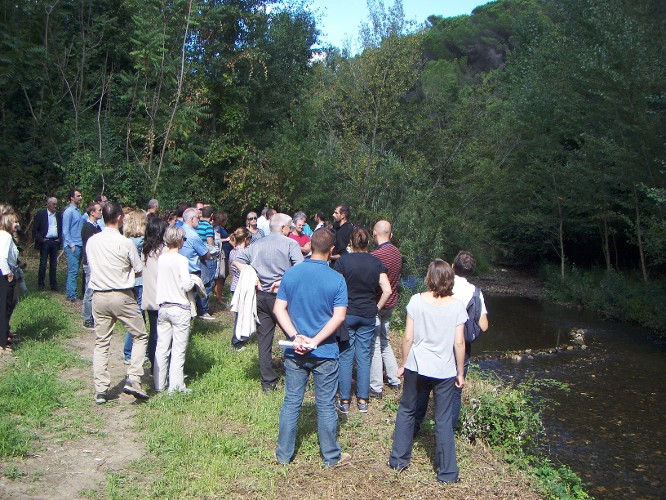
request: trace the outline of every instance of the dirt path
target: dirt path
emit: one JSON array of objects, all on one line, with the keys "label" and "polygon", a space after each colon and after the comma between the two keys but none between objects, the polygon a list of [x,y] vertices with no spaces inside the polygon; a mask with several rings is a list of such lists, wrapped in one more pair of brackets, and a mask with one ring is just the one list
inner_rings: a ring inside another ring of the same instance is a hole
[{"label": "dirt path", "polygon": [[63,498],[69,499],[96,496],[106,496],[106,474],[126,469],[131,462],[145,454],[145,441],[135,432],[133,419],[138,402],[134,397],[121,393],[126,369],[122,357],[122,346],[123,336],[118,329],[112,339],[109,369],[112,380],[111,400],[106,405],[96,406],[93,401],[91,364],[95,336],[94,332],[83,329],[66,342],[73,352],[77,352],[89,363],[86,367],[69,371],[62,375],[68,379],[79,379],[85,383],[82,393],[88,397],[95,417],[93,426],[85,429],[78,439],[58,442],[47,428],[39,435],[35,444],[36,451],[24,458],[8,461],[5,466],[12,465],[23,473],[20,479],[11,480],[0,476],[0,498],[56,499]]}]

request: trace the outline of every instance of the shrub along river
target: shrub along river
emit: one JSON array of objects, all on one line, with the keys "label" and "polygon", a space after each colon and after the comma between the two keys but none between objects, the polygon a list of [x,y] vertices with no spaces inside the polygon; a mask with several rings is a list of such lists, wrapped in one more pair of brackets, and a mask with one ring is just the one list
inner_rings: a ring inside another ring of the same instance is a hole
[{"label": "shrub along river", "polygon": [[[543,394],[558,403],[545,411],[543,417],[551,460],[569,465],[583,480],[589,493],[599,498],[658,498],[664,495],[664,473],[666,469],[666,450],[664,380],[666,373],[666,347],[652,339],[650,332],[634,325],[605,321],[592,313],[582,312],[532,299],[489,295],[486,299],[489,312],[490,328],[473,346],[473,357],[483,370],[495,372],[501,379],[550,378],[570,385],[570,393],[554,389],[543,389]],[[573,349],[555,350],[563,344],[575,345]]]}]

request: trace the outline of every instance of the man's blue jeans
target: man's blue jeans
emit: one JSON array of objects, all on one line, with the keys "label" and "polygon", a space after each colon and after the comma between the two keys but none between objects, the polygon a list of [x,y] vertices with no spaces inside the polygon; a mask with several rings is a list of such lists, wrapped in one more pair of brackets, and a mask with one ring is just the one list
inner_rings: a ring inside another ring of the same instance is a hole
[{"label": "man's blue jeans", "polygon": [[325,359],[297,356],[297,358],[286,358],[284,362],[285,376],[285,395],[279,419],[279,431],[277,444],[276,457],[279,463],[286,464],[292,460],[294,454],[298,421],[309,375],[313,374],[315,402],[317,413],[318,436],[321,454],[325,465],[330,466],[335,465],[340,459],[341,454],[339,445],[337,441],[337,427],[338,419],[335,407],[335,396],[338,383],[338,361],[333,359]]},{"label": "man's blue jeans", "polygon": [[84,322],[93,322],[92,309],[92,299],[93,291],[89,288],[90,274],[90,266],[84,263],[83,268],[85,279],[85,287],[84,285],[85,292],[83,297],[82,314],[82,318]]},{"label": "man's blue jeans", "polygon": [[81,254],[82,248],[79,246],[75,246],[72,252],[71,247],[67,246],[64,249],[67,261],[68,269],[66,281],[66,297],[71,301],[77,300],[77,294],[76,283],[78,275],[80,262],[81,262]]},{"label": "man's blue jeans", "polygon": [[352,374],[353,363],[355,358],[357,367],[356,372],[356,397],[368,400],[370,380],[371,348],[374,339],[375,325],[375,317],[363,317],[347,314],[345,321],[349,334],[349,340],[340,342],[340,356],[339,360],[340,366],[339,386],[340,400],[349,401],[351,396]]}]

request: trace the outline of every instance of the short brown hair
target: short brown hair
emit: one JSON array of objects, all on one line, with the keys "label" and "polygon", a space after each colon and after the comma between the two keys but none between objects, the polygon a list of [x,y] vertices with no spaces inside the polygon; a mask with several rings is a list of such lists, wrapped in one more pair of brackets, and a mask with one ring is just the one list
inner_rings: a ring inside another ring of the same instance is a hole
[{"label": "short brown hair", "polygon": [[313,252],[322,253],[327,253],[334,244],[335,242],[335,237],[334,233],[330,230],[325,228],[320,228],[314,232],[311,238],[311,246]]},{"label": "short brown hair", "polygon": [[369,231],[365,227],[361,226],[356,226],[353,230],[351,234],[350,241],[351,245],[354,250],[359,250],[363,251],[367,249],[369,244],[370,238]]},{"label": "short brown hair", "polygon": [[430,263],[425,279],[425,284],[432,293],[435,298],[451,296],[455,277],[453,270],[448,263],[440,259],[436,259]]}]

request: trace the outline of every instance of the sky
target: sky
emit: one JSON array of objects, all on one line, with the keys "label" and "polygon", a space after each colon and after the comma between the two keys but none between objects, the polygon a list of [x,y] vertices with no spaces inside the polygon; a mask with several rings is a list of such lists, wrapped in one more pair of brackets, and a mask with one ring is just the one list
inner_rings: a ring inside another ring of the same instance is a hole
[{"label": "sky", "polygon": [[[342,48],[347,40],[352,41],[352,48],[356,45],[360,24],[368,20],[368,10],[366,0],[309,0],[310,7],[316,14],[317,24],[322,33],[321,39],[323,44],[330,44]],[[406,20],[412,20],[422,25],[429,16],[434,14],[449,17],[470,13],[476,6],[484,4],[489,0],[402,0]],[[393,0],[384,0],[384,6],[386,10],[393,5]]]}]

